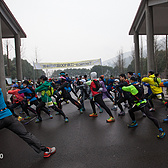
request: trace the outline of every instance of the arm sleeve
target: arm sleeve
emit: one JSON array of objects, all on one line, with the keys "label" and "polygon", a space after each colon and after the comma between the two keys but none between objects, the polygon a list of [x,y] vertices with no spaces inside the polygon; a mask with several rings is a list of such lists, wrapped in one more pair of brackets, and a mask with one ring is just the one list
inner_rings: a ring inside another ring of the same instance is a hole
[{"label": "arm sleeve", "polygon": [[71,88],[71,90],[78,99],[78,96],[75,91]]},{"label": "arm sleeve", "polygon": [[149,83],[151,82],[150,78],[146,77],[145,76],[142,80],[142,82]]},{"label": "arm sleeve", "polygon": [[14,94],[16,92],[14,90],[10,90],[9,89],[8,94]]},{"label": "arm sleeve", "polygon": [[39,87],[35,89],[35,92],[39,92],[43,91],[44,88],[43,85],[40,85]]},{"label": "arm sleeve", "polygon": [[27,89],[23,89],[17,92],[19,93],[19,94],[28,92],[26,90],[28,89],[26,88]]},{"label": "arm sleeve", "polygon": [[163,85],[166,87],[168,87],[168,80],[167,82],[163,82]]},{"label": "arm sleeve", "polygon": [[92,81],[90,80],[86,82],[86,85],[90,86]]},{"label": "arm sleeve", "polygon": [[67,86],[67,82],[66,82],[61,85],[60,86],[57,90],[59,91],[63,89],[63,88]]},{"label": "arm sleeve", "polygon": [[131,87],[132,85],[128,86],[124,86],[123,85],[122,90],[127,92],[131,92]]},{"label": "arm sleeve", "polygon": [[128,86],[126,86],[122,87],[122,90],[128,92],[129,92],[133,95],[136,95],[138,92],[138,90],[132,85]]}]

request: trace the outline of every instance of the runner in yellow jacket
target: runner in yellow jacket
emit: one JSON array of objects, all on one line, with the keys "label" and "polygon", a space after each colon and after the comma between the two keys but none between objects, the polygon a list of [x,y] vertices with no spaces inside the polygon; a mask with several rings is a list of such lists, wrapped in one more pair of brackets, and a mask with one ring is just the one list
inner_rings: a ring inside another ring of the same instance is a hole
[{"label": "runner in yellow jacket", "polygon": [[[152,100],[152,98],[157,97],[158,101],[159,99],[164,105],[165,103],[165,101],[163,97],[163,93],[162,88],[158,85],[161,83],[161,79],[160,78],[156,78],[154,73],[155,72],[151,70],[151,71],[148,72],[148,76],[150,77],[144,77],[142,80],[142,82],[148,83],[150,86],[152,93],[148,98]],[[155,110],[153,105],[151,103],[151,107],[150,111],[154,111]]]}]

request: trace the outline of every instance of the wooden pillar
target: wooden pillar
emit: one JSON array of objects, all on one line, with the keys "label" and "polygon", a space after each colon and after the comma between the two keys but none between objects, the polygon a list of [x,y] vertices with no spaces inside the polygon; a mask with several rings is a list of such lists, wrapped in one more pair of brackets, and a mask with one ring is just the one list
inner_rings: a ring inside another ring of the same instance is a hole
[{"label": "wooden pillar", "polygon": [[146,2],[146,26],[147,42],[147,68],[148,72],[150,70],[154,70],[154,37],[153,22],[153,11],[152,7],[149,7],[148,4],[148,0]]},{"label": "wooden pillar", "polygon": [[15,46],[16,60],[16,66],[17,76],[17,80],[20,80],[21,82],[22,78],[22,70],[21,55],[20,50],[21,42],[20,35],[18,34],[16,35],[15,36]]},{"label": "wooden pillar", "polygon": [[138,32],[135,32],[134,36],[134,40],[135,54],[135,72],[137,75],[140,71],[140,62],[139,49],[139,36]]},{"label": "wooden pillar", "polygon": [[4,59],[3,52],[2,37],[2,29],[1,20],[1,16],[0,19],[0,87],[2,90],[4,96],[5,102],[7,100],[7,96],[6,85],[5,72]]}]

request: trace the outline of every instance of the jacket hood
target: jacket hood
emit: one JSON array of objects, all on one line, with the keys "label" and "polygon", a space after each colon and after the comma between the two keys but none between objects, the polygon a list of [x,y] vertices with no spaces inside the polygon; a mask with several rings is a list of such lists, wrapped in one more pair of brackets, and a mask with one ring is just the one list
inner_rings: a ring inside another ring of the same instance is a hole
[{"label": "jacket hood", "polygon": [[46,81],[42,84],[47,87],[51,85],[50,84],[48,81]]},{"label": "jacket hood", "polygon": [[97,77],[97,73],[95,72],[91,72],[90,74],[91,80],[98,78]]},{"label": "jacket hood", "polygon": [[148,77],[150,78],[154,78],[156,76],[153,74]]}]

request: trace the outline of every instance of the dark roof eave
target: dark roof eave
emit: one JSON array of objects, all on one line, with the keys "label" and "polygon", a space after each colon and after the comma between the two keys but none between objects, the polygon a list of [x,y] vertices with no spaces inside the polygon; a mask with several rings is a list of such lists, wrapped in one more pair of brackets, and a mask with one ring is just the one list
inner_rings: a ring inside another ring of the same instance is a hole
[{"label": "dark roof eave", "polygon": [[28,36],[26,34],[16,19],[8,7],[4,1],[5,0],[1,0],[2,4],[6,10],[7,10],[9,14],[12,19],[12,21],[13,21],[15,25],[18,29],[20,33],[20,37],[22,38],[26,38]]},{"label": "dark roof eave", "polygon": [[140,17],[145,7],[145,0],[142,0],[140,4],[137,12],[132,25],[129,32],[129,35],[134,35],[135,29],[135,28]]}]

